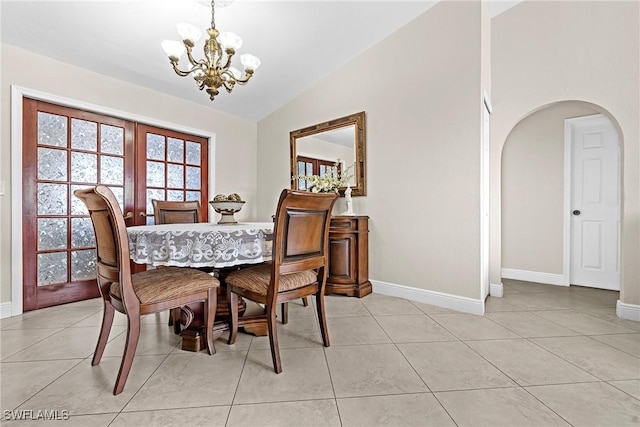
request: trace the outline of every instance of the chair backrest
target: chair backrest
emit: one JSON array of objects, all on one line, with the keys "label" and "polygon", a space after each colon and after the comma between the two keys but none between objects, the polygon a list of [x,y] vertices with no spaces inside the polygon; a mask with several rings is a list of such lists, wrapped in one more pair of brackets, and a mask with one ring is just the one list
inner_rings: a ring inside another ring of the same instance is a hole
[{"label": "chair backrest", "polygon": [[276,213],[273,246],[273,262],[274,274],[282,274],[325,267],[328,259],[328,245],[329,225],[333,206],[338,196],[336,193],[316,193],[284,189],[281,193]]},{"label": "chair backrest", "polygon": [[125,309],[140,303],[134,292],[131,277],[129,246],[129,242],[123,215],[121,209],[115,196],[109,188],[103,185],[99,185],[93,188],[81,189],[74,191],[74,195],[84,202],[87,207],[94,228],[96,244],[97,269],[98,283],[102,292],[109,290],[102,287],[114,282],[120,283]]},{"label": "chair backrest", "polygon": [[202,221],[200,203],[199,201],[164,201],[154,199],[152,201],[154,210],[155,224],[196,223]]}]

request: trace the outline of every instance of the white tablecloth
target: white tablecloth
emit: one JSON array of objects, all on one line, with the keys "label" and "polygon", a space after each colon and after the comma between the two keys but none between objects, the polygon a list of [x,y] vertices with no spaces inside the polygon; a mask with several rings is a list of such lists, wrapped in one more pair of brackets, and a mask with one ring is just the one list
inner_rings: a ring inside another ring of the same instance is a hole
[{"label": "white tablecloth", "polygon": [[179,224],[169,224],[127,227],[129,239],[131,260],[139,264],[191,267],[212,267],[219,268],[245,264],[257,264],[271,259],[273,222],[228,224],[222,225],[207,223]]}]

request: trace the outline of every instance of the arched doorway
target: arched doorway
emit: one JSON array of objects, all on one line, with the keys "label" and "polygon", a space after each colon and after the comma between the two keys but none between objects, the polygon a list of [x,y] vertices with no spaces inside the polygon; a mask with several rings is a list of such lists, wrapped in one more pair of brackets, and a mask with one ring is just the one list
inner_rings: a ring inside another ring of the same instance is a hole
[{"label": "arched doorway", "polygon": [[[532,282],[568,286],[571,282],[571,269],[568,260],[572,253],[570,235],[572,220],[567,210],[572,205],[567,197],[572,191],[565,186],[572,180],[565,173],[569,168],[566,162],[568,153],[565,138],[565,120],[601,114],[608,118],[615,127],[614,132],[621,144],[617,123],[607,111],[596,105],[580,101],[563,101],[543,106],[529,113],[513,127],[502,147],[501,182],[502,279],[514,279]],[[617,183],[621,180],[621,157],[622,151],[620,146],[620,158],[615,172]],[[617,240],[616,248],[618,256],[620,244]],[[597,286],[612,289],[608,285]],[[574,248],[572,256],[578,255]],[[619,185],[614,191],[621,191]]]}]

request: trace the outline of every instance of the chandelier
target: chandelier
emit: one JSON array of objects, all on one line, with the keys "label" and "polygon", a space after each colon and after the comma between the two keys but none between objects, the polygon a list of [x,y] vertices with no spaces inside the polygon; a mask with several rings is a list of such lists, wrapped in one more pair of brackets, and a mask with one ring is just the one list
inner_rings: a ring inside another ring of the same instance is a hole
[{"label": "chandelier", "polygon": [[[208,37],[204,45],[204,59],[198,60],[194,58],[192,50],[202,34],[198,28],[190,24],[184,23],[177,24],[177,30],[183,42],[166,40],[161,43],[162,47],[168,56],[175,72],[182,77],[192,75],[201,91],[206,88],[211,100],[220,93],[218,89],[222,86],[230,93],[236,84],[245,85],[250,79],[260,64],[259,58],[249,54],[244,54],[239,57],[244,69],[244,75],[238,68],[231,66],[231,60],[235,53],[242,45],[242,39],[236,34],[229,32],[219,32],[215,26],[214,0],[211,0],[211,27],[207,29]],[[179,59],[186,50],[189,68],[185,70],[180,69],[178,65]]]}]

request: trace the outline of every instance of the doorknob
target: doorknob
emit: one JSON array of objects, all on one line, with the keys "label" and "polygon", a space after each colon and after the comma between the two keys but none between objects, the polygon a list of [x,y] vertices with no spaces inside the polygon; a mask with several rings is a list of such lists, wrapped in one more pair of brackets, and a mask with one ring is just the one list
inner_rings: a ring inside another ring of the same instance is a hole
[{"label": "doorknob", "polygon": [[139,216],[143,218],[146,218],[147,214],[144,212],[139,212]]},{"label": "doorknob", "polygon": [[129,211],[124,215],[124,219],[126,220],[128,219],[133,218],[134,215],[133,212]]},{"label": "doorknob", "polygon": [[574,215],[579,216],[581,213],[581,211],[579,210],[575,210],[571,213]]}]

